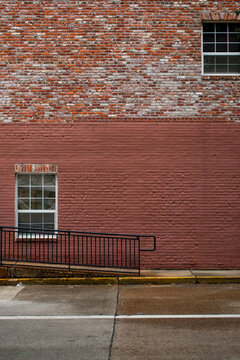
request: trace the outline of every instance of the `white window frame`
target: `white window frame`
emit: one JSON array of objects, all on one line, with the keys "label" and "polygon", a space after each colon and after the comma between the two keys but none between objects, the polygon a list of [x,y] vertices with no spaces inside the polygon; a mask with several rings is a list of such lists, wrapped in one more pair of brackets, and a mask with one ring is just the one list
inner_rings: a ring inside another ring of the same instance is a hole
[{"label": "white window frame", "polygon": [[[15,223],[17,228],[18,226],[18,214],[21,213],[54,213],[54,230],[58,230],[58,178],[57,173],[39,173],[26,172],[22,173],[16,173],[15,176]],[[54,175],[55,177],[55,210],[46,210],[42,209],[30,210],[19,210],[18,207],[18,175]],[[27,236],[33,238],[32,239],[46,238],[50,238],[50,235],[39,234],[39,236],[38,236],[31,237],[31,235]],[[26,235],[22,234],[22,235],[18,234],[18,240],[21,236],[21,238],[26,238]],[[49,234],[52,233],[50,229]],[[31,230],[34,231],[34,229]]]},{"label": "white window frame", "polygon": [[[240,22],[238,21],[204,21],[203,23],[202,21],[201,32],[201,43],[202,71],[202,75],[209,76],[240,76],[240,73],[205,73],[204,70],[204,55],[215,56],[230,56],[228,55],[236,56],[240,56],[240,52],[203,52],[203,24],[210,23],[216,24],[219,23],[225,23],[229,24],[234,23],[239,23],[239,27],[240,26]],[[215,44],[216,42],[216,37],[215,39]],[[229,45],[229,40],[228,43]]]}]

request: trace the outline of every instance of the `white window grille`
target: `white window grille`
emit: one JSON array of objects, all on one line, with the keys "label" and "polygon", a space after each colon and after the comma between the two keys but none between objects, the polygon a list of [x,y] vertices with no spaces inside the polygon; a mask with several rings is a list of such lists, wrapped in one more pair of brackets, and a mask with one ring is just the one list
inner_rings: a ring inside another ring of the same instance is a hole
[{"label": "white window grille", "polygon": [[16,174],[16,227],[27,229],[45,229],[49,230],[56,229],[57,225],[57,179],[56,174]]},{"label": "white window grille", "polygon": [[203,23],[202,30],[202,56],[203,74],[228,75],[236,75],[240,74],[240,22],[233,22],[229,23],[223,22],[212,23]]}]

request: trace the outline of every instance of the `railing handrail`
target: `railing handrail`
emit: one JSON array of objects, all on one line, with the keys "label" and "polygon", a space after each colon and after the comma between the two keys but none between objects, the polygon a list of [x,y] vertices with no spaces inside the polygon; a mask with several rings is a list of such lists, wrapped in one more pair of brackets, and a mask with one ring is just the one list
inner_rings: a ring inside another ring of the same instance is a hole
[{"label": "railing handrail", "polygon": [[70,234],[68,233],[75,234],[93,235],[106,236],[113,236],[128,237],[135,238],[141,240],[138,238],[152,238],[153,240],[153,249],[140,249],[140,251],[155,251],[156,249],[156,236],[154,235],[148,235],[130,234],[112,233],[92,232],[79,231],[71,230],[51,229],[42,229],[38,228],[32,229],[21,227],[22,228],[16,227],[4,226],[0,225],[0,229],[13,229],[18,231],[21,230],[26,230],[26,232],[35,233],[40,233],[38,232],[47,233],[63,233]]}]

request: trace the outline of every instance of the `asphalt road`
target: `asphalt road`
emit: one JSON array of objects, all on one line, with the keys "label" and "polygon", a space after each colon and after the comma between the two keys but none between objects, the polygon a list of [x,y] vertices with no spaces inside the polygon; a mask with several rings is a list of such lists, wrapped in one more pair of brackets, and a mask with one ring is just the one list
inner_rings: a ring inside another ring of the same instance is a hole
[{"label": "asphalt road", "polygon": [[0,360],[32,360],[36,359],[53,360],[74,359],[87,360],[138,360],[142,359],[161,360],[216,360],[240,360],[240,285],[234,285],[177,285],[143,286],[86,286],[32,286],[0,287]]}]

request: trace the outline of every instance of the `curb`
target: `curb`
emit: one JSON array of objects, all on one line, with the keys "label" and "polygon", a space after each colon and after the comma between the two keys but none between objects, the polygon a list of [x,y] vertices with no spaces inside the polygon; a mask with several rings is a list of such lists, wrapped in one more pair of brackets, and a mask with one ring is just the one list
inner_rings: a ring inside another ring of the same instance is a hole
[{"label": "curb", "polygon": [[138,277],[140,278],[132,277],[119,277],[119,284],[122,285],[145,285],[143,284],[150,285],[173,284],[185,283],[189,284],[192,283],[196,283],[196,278],[193,276],[189,277]]},{"label": "curb", "polygon": [[196,276],[196,282],[200,284],[206,284],[223,283],[221,284],[228,283],[240,283],[240,277],[238,276]]},{"label": "curb", "polygon": [[10,285],[15,286],[20,283],[23,285],[78,285],[117,285],[119,280],[115,277],[110,277],[90,278],[86,277],[84,278],[21,278],[0,279],[0,286],[3,285]]},{"label": "curb", "polygon": [[16,278],[0,279],[0,286],[7,285],[15,286],[20,283],[23,285],[119,285],[154,285],[177,284],[217,284],[236,283],[240,283],[240,276],[191,276],[189,277],[93,277],[71,278]]}]

